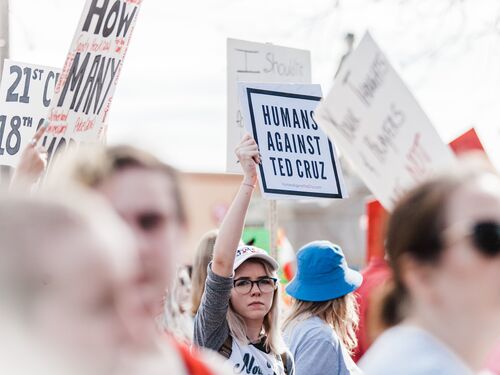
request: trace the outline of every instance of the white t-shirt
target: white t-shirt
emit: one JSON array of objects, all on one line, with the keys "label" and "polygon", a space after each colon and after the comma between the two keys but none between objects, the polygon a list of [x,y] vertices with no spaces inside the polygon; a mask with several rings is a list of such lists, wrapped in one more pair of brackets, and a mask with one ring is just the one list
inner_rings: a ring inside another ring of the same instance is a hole
[{"label": "white t-shirt", "polygon": [[271,375],[285,375],[283,364],[280,358],[271,353],[268,354],[252,345],[241,345],[237,340],[233,339],[232,346],[232,352],[228,361],[232,366],[235,374],[248,374]]},{"label": "white t-shirt", "polygon": [[473,375],[473,371],[465,365],[460,358],[436,338],[426,331],[417,327],[408,325],[399,325],[386,331],[379,337],[362,358],[359,364],[365,375]]}]

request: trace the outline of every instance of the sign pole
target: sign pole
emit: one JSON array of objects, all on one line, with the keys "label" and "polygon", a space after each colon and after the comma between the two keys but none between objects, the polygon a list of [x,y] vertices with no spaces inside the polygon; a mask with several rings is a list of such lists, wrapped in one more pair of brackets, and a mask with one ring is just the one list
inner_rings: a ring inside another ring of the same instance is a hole
[{"label": "sign pole", "polygon": [[277,205],[277,200],[270,200],[269,203],[269,222],[268,220],[270,239],[270,255],[275,259],[277,259],[277,234],[278,228]]}]

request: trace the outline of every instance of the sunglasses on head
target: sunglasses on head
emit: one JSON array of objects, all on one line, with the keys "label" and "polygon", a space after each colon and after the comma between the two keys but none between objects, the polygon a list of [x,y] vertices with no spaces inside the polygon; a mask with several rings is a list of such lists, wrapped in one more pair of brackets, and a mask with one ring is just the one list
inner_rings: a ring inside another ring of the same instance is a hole
[{"label": "sunglasses on head", "polygon": [[500,254],[500,223],[493,221],[482,221],[471,224],[466,224],[462,223],[456,224],[444,231],[453,242],[461,237],[470,236],[473,244],[482,253],[487,256],[495,256]]}]

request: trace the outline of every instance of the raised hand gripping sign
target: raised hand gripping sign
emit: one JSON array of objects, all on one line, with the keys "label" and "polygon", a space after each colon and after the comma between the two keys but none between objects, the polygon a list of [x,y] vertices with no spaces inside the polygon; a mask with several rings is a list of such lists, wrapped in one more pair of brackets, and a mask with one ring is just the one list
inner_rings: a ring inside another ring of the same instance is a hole
[{"label": "raised hand gripping sign", "polygon": [[16,167],[21,153],[46,118],[53,94],[57,79],[60,73],[59,69],[23,63],[10,60],[5,60],[0,88],[0,164]]},{"label": "raised hand gripping sign", "polygon": [[259,147],[262,163],[259,167],[259,181],[263,197],[268,199],[285,198],[345,198],[346,194],[342,175],[333,145],[314,120],[313,113],[321,98],[321,89],[319,85],[277,84],[264,84],[240,83],[239,88],[241,105],[247,131],[253,136]]},{"label": "raised hand gripping sign", "polygon": [[386,209],[391,210],[396,201],[404,192],[436,171],[452,164],[455,159],[450,149],[441,139],[428,118],[382,52],[367,32],[357,48],[344,63],[329,94],[316,110],[316,120],[330,138],[334,140],[344,155],[351,160],[358,173],[373,193]]},{"label": "raised hand gripping sign", "polygon": [[87,0],[60,77],[55,88],[55,93],[49,113],[49,125],[46,132],[52,137],[43,144],[49,148],[49,154],[72,141],[97,142],[104,138],[110,107],[123,63],[135,25],[142,0]]},{"label": "raised hand gripping sign", "polygon": [[241,173],[240,168],[234,155],[234,150],[240,141],[245,129],[244,120],[238,99],[237,82],[276,83],[311,83],[311,64],[309,51],[275,45],[267,43],[258,43],[233,39],[227,39],[227,148],[226,171],[233,173]]}]

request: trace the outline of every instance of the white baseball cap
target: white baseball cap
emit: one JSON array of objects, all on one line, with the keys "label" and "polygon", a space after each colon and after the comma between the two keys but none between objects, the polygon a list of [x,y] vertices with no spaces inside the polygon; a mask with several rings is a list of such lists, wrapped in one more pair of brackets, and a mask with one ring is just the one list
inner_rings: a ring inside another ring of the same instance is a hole
[{"label": "white baseball cap", "polygon": [[260,248],[252,246],[244,245],[246,246],[239,246],[236,252],[236,256],[233,267],[233,270],[235,270],[244,262],[251,258],[261,259],[265,261],[270,264],[273,271],[278,271],[279,265],[276,260],[269,255],[266,251]]}]

